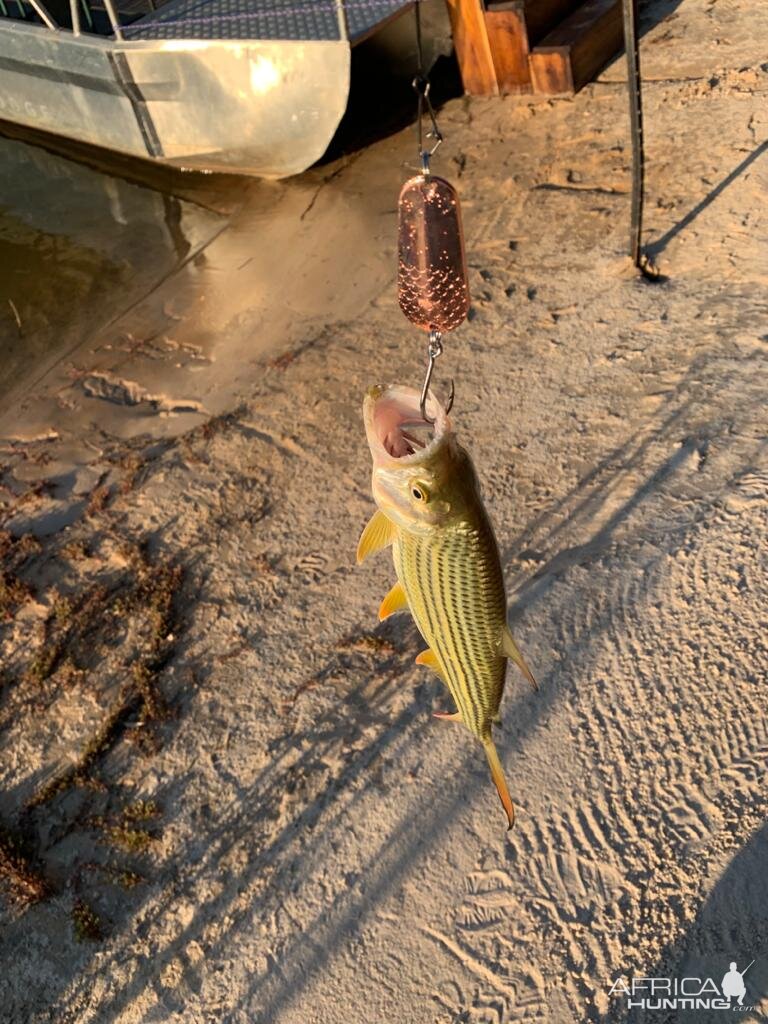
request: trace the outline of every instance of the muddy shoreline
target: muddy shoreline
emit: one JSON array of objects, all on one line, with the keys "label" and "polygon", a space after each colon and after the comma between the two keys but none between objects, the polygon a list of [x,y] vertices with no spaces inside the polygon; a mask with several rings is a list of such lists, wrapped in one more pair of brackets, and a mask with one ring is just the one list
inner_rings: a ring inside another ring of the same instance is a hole
[{"label": "muddy shoreline", "polygon": [[[443,107],[439,170],[457,184],[464,210],[473,318],[447,339],[436,384],[456,378],[455,428],[472,453],[501,546],[514,633],[542,687],[538,695],[510,675],[497,743],[519,815],[508,837],[480,752],[469,735],[430,717],[445,701],[439,682],[413,662],[420,641],[408,617],[375,620],[393,573],[386,556],[356,568],[354,545],[373,508],[359,405],[375,381],[420,382],[425,340],[401,318],[394,286],[395,200],[413,153],[413,131],[405,129],[289,182],[252,185],[201,251],[2,412],[0,686],[0,999],[11,1024],[351,1021],[645,1021],[608,994],[616,976],[670,976],[747,964],[760,951],[766,890],[765,677],[766,384],[768,281],[766,14],[735,0],[726,4],[650,3],[643,45],[649,163],[646,243],[665,280],[652,284],[627,268],[629,157],[621,59],[572,100],[452,100]],[[757,962],[748,975],[751,1002],[768,1013],[768,964]]]}]

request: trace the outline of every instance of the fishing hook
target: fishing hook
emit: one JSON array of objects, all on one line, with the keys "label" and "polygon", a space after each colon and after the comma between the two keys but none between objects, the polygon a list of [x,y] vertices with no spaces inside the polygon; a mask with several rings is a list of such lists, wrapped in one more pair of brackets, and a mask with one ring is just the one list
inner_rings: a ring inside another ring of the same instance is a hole
[{"label": "fishing hook", "polygon": [[[443,353],[442,338],[441,332],[436,330],[430,330],[429,334],[427,371],[421,393],[419,407],[422,418],[428,423],[432,424],[436,421],[431,419],[426,412],[426,404],[431,380],[436,359]],[[445,408],[446,415],[450,413],[453,406],[455,394],[454,381],[451,379],[449,396]]]}]

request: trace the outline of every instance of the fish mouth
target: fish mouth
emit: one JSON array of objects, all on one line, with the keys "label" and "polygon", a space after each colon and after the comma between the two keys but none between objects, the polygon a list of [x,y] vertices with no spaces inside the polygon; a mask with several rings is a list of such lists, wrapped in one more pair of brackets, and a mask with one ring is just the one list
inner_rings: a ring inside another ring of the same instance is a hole
[{"label": "fish mouth", "polygon": [[369,389],[364,401],[363,409],[367,438],[375,461],[385,461],[395,460],[417,464],[431,455],[441,440],[450,431],[450,423],[444,406],[429,392],[425,405],[425,412],[434,422],[429,422],[422,414],[420,407],[420,392],[416,389],[399,386],[376,386]]}]

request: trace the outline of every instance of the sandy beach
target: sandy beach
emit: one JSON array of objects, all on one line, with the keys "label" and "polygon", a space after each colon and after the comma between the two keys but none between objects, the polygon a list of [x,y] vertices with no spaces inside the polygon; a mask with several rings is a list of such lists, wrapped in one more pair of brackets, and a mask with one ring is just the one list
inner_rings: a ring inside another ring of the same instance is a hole
[{"label": "sandy beach", "polygon": [[[645,4],[642,49],[648,159],[645,246],[660,275],[648,281],[628,266],[630,156],[623,56],[574,98],[451,99],[439,113],[446,139],[433,168],[453,181],[462,199],[473,308],[469,321],[446,339],[435,388],[456,379],[455,430],[473,456],[502,552],[513,631],[541,685],[538,694],[510,670],[497,743],[519,818],[509,834],[480,748],[467,731],[431,716],[448,702],[440,681],[413,660],[423,646],[408,615],[377,623],[377,606],[395,578],[388,554],[355,566],[356,540],[374,509],[360,403],[374,382],[422,383],[426,344],[398,310],[395,259],[397,194],[416,158],[412,126],[284,182],[214,179],[174,196],[177,245],[148,233],[130,244],[141,281],[106,278],[90,323],[6,385],[0,416],[0,923],[0,1017],[11,1024],[459,1024],[722,1021],[724,1011],[671,1012],[633,1009],[612,989],[617,979],[711,974],[719,982],[731,960],[748,965],[749,1022],[768,1015],[768,866],[766,573],[768,388],[768,9],[739,0]],[[121,201],[143,211],[148,197],[127,187]]]}]

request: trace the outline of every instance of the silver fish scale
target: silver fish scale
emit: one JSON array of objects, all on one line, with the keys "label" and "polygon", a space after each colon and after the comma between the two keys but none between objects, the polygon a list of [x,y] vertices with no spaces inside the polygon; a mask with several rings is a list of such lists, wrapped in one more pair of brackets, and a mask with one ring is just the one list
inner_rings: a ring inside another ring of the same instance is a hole
[{"label": "silver fish scale", "polygon": [[481,739],[488,734],[492,720],[498,711],[504,686],[506,658],[500,653],[502,634],[506,621],[506,603],[503,578],[496,541],[484,513],[480,513],[478,526],[467,525],[439,530],[425,537],[401,531],[393,549],[396,572],[408,598],[409,606],[420,632],[445,669],[449,687],[466,726]]}]

